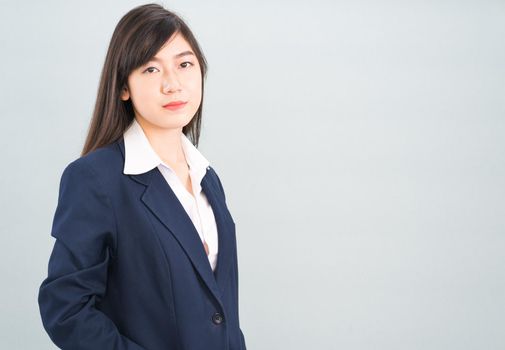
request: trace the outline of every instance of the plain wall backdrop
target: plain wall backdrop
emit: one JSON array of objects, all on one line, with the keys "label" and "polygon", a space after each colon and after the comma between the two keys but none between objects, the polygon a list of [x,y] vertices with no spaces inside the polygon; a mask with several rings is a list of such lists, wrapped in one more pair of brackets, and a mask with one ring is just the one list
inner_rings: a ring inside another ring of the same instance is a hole
[{"label": "plain wall backdrop", "polygon": [[[434,1],[158,1],[184,18],[193,30],[210,64],[206,82],[201,149],[221,177],[237,230],[239,265],[241,324],[249,350],[306,349],[384,350],[407,349],[505,349],[505,1]],[[46,275],[49,256],[54,240],[49,234],[57,201],[59,180],[64,167],[79,156],[94,105],[100,72],[114,27],[126,12],[145,1],[0,1],[1,213],[0,349],[55,349],[42,327],[37,301],[38,287]]]}]

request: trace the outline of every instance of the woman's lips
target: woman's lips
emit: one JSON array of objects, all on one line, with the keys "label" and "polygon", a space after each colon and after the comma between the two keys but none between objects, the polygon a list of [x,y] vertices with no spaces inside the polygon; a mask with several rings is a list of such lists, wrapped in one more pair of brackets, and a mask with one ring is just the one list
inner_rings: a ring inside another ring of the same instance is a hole
[{"label": "woman's lips", "polygon": [[172,102],[163,106],[163,108],[171,110],[176,110],[184,107],[187,103],[188,102],[179,101],[176,101]]}]

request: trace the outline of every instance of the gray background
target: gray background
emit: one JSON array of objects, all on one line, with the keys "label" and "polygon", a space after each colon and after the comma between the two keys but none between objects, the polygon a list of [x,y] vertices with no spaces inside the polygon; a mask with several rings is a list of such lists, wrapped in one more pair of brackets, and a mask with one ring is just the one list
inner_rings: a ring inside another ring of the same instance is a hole
[{"label": "gray background", "polygon": [[[174,1],[161,3],[180,14],[193,29],[209,61],[201,151],[216,168],[224,184],[231,212],[237,225],[240,274],[240,319],[249,349],[505,349],[505,1],[249,1]],[[117,21],[140,1],[2,1],[0,6],[1,82],[1,228],[0,349],[54,349],[41,324],[37,301],[38,287],[45,276],[53,238],[49,236],[63,167],[78,156],[84,142],[107,46]]]}]

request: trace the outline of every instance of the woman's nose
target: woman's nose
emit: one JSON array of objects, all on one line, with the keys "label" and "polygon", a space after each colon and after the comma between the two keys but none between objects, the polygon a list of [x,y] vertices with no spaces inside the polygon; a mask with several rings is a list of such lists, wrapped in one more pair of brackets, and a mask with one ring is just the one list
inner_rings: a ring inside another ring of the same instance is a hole
[{"label": "woman's nose", "polygon": [[167,76],[164,78],[162,87],[163,93],[166,93],[180,90],[180,83],[176,76],[172,74]]}]

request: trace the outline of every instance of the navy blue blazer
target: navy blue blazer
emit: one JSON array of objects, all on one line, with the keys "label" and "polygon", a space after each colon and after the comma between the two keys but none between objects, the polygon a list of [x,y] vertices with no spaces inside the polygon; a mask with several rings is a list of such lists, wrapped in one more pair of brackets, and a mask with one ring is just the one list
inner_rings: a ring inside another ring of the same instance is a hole
[{"label": "navy blue blazer", "polygon": [[40,286],[38,300],[43,325],[53,342],[62,349],[203,350],[247,350],[239,322],[238,271],[235,224],[225,202],[225,194],[220,179],[212,167],[208,167],[201,184],[215,215],[218,231],[218,256],[216,270],[212,270],[203,245],[191,220],[158,168],[139,175],[123,175],[124,159],[124,142],[122,138],[112,144],[102,147],[70,163],[64,170],[61,177],[57,207],[54,216],[51,234],[56,240],[49,260],[47,277]]}]

